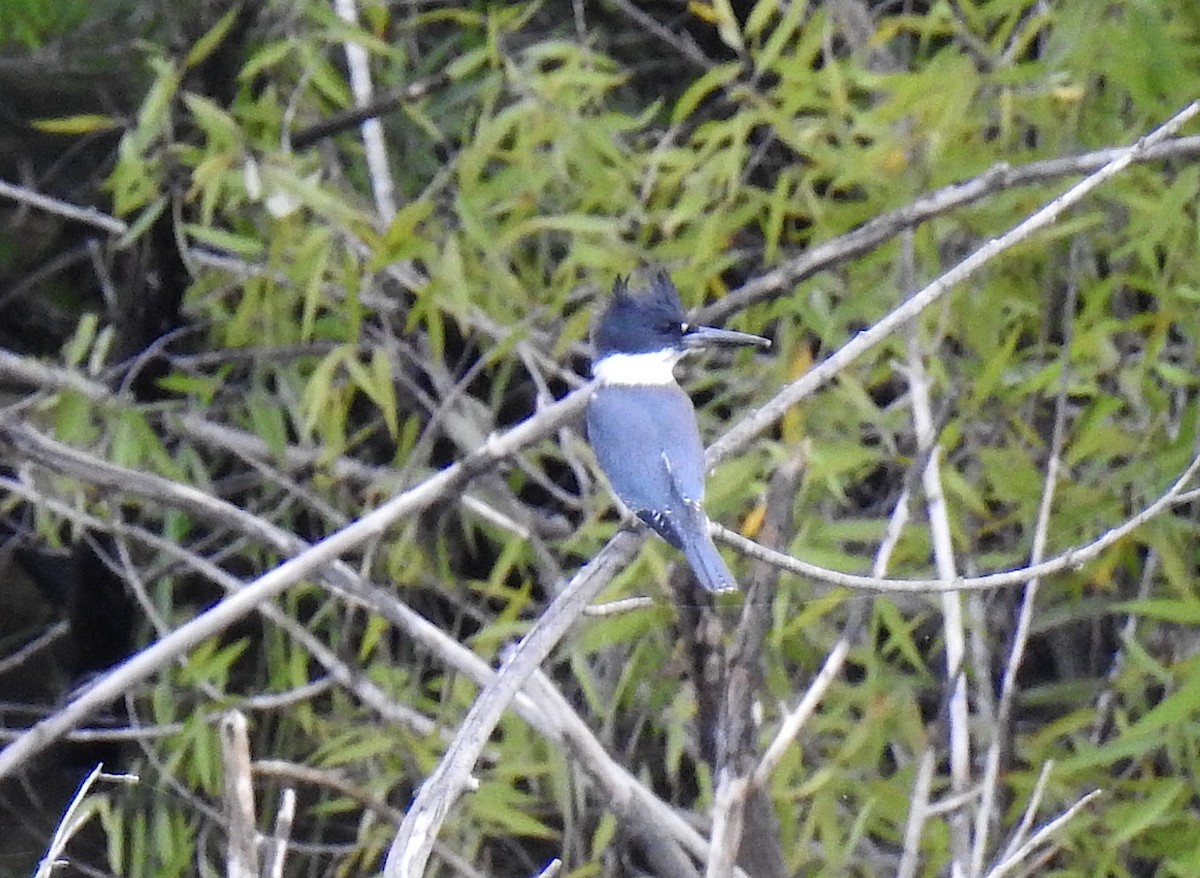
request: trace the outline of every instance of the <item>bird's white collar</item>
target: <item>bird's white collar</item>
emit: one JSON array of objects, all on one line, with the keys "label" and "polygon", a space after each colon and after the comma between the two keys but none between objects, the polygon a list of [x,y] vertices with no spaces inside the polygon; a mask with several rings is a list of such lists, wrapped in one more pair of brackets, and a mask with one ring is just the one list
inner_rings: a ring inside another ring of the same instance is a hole
[{"label": "bird's white collar", "polygon": [[647,385],[662,386],[672,384],[676,381],[673,371],[675,365],[682,356],[682,352],[668,349],[659,351],[634,354],[611,353],[593,363],[593,377],[602,384],[619,385]]}]

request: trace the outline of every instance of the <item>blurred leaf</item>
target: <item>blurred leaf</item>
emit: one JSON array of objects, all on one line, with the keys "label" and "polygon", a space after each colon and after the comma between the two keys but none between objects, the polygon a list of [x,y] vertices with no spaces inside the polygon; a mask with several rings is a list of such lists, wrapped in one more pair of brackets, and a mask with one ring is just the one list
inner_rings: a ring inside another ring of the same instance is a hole
[{"label": "blurred leaf", "polygon": [[238,2],[233,4],[201,38],[195,43],[186,56],[185,63],[186,68],[192,68],[206,60],[221,43],[227,35],[232,26],[242,12],[242,4]]},{"label": "blurred leaf", "polygon": [[66,135],[79,135],[112,129],[120,126],[121,122],[111,116],[100,114],[80,114],[65,117],[40,119],[34,120],[30,123],[34,128],[48,133]]}]

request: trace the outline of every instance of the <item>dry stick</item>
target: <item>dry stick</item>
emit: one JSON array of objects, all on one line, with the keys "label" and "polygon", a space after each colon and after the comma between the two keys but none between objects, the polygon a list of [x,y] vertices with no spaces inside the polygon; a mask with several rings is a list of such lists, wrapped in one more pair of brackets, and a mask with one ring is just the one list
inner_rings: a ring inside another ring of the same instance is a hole
[{"label": "dry stick", "polygon": [[[993,735],[986,754],[980,806],[977,811],[973,844],[971,875],[977,878],[982,872],[998,785],[1000,759],[1016,690],[1016,680],[1031,627],[1033,611],[1040,579],[1030,578],[1022,594],[1017,623],[1002,680]],[[1067,294],[1063,307],[1064,335],[1061,347],[1059,385],[1055,403],[1055,417],[1041,500],[1039,506],[1030,557],[1032,565],[1039,563],[1045,554],[1051,516],[1065,439],[1070,356],[1073,337],[1075,308],[1078,292],[1077,242],[1072,245]]]},{"label": "dry stick", "polygon": [[[919,450],[929,458],[921,473],[935,563],[940,579],[950,583],[958,579],[950,523],[940,476],[941,447],[937,442],[929,390],[929,380],[917,349],[919,344],[915,327],[910,326],[907,369],[914,424]],[[965,668],[965,632],[961,592],[948,591],[941,594],[946,672],[946,679],[950,689],[947,707],[950,779],[952,793],[962,795],[970,784],[970,740]],[[967,873],[970,850],[970,824],[965,811],[957,810],[950,815],[951,876],[963,878]],[[906,237],[911,244],[911,234]]]},{"label": "dry stick", "polygon": [[282,791],[273,833],[264,856],[264,878],[282,878],[296,807],[296,794],[293,788],[287,787]]},{"label": "dry stick", "polygon": [[911,798],[910,810],[904,834],[904,847],[896,874],[896,878],[914,878],[920,859],[920,842],[924,824],[930,815],[929,798],[935,764],[934,750],[930,747],[924,750],[920,760]]},{"label": "dry stick", "polygon": [[1022,584],[1034,577],[1042,577],[1070,569],[1077,569],[1100,554],[1106,549],[1169,508],[1191,502],[1200,496],[1200,491],[1183,491],[1186,485],[1200,469],[1200,457],[1196,457],[1162,496],[1135,516],[1089,543],[1068,549],[1048,561],[1009,571],[973,577],[961,577],[950,582],[937,579],[921,579],[901,580],[832,571],[770,549],[716,524],[711,530],[715,537],[748,557],[767,561],[799,576],[815,579],[836,586],[883,593],[939,593],[949,591],[982,591]]},{"label": "dry stick", "polygon": [[1054,764],[1054,760],[1047,760],[1043,764],[1020,821],[1004,851],[998,859],[1002,862],[1008,860],[1023,844],[1032,827],[1038,811]]},{"label": "dry stick", "polygon": [[102,775],[103,764],[97,764],[80,786],[59,823],[49,845],[47,852],[39,864],[34,878],[50,878],[56,867],[63,864],[60,858],[70,840],[95,813],[82,808],[94,784]]},{"label": "dry stick", "polygon": [[88,207],[82,207],[48,196],[40,194],[26,187],[19,186],[0,180],[0,196],[35,207],[45,212],[96,227],[115,236],[124,235],[128,230],[127,224],[98,210]]},{"label": "dry stick", "polygon": [[706,867],[705,878],[724,878],[732,873],[742,837],[745,814],[745,801],[751,790],[750,777],[735,774],[731,768],[721,768],[718,785],[713,797],[713,810],[711,837],[712,851]]},{"label": "dry stick", "polygon": [[[45,389],[64,390],[69,389],[92,401],[100,401],[112,398],[114,394],[112,390],[100,382],[89,379],[79,372],[47,364],[29,357],[23,357],[7,350],[0,349],[0,378]],[[0,410],[0,416],[14,407],[7,406]]]},{"label": "dry stick", "polygon": [[[390,224],[396,214],[395,186],[391,176],[386,144],[381,123],[378,118],[370,117],[362,120],[361,129],[367,166],[377,211],[384,225]],[[365,47],[348,38],[344,45],[349,70],[351,90],[357,107],[366,107],[374,102],[374,92],[370,72],[369,57]],[[334,0],[336,15],[351,28],[358,28],[358,15],[355,0]]]},{"label": "dry stick", "polygon": [[[751,784],[760,735],[752,707],[763,693],[763,645],[772,620],[773,599],[778,589],[779,570],[769,565],[757,564],[746,582],[741,618],[726,653],[726,666],[716,738],[717,746],[715,765],[716,789],[712,811],[711,852],[706,867],[706,878],[726,878],[738,860],[757,876],[784,875],[783,859],[776,822],[746,813],[749,796],[764,797],[767,793]],[[795,491],[808,460],[802,450],[783,463],[772,477],[767,488],[762,536],[769,543],[785,545],[794,533]]]},{"label": "dry stick", "polygon": [[232,709],[219,722],[219,733],[224,774],[224,795],[226,824],[228,828],[228,842],[226,875],[230,878],[259,878],[256,838],[256,813],[251,771],[251,764],[247,722],[244,714]]},{"label": "dry stick", "polygon": [[279,759],[259,759],[250,764],[253,775],[260,777],[268,777],[291,784],[300,783],[327,790],[353,801],[364,809],[397,826],[403,820],[403,812],[391,806],[384,801],[366,792],[358,785],[337,771],[315,768],[311,766]]},{"label": "dry stick", "polygon": [[791,407],[808,396],[848,365],[890,335],[901,325],[914,317],[956,285],[969,277],[996,257],[1050,224],[1064,211],[1077,203],[1088,193],[1122,171],[1151,147],[1163,141],[1200,112],[1200,101],[1194,101],[1157,129],[1131,146],[1118,151],[1112,160],[1003,235],[986,243],[957,265],[866,330],[859,333],[827,359],[779,392],[768,402],[743,419],[707,449],[706,462],[711,467],[728,455],[741,450],[778,420]]},{"label": "dry stick", "polygon": [[1100,794],[1100,790],[1093,790],[1079,800],[1061,815],[1042,827],[1023,845],[989,872],[985,878],[1002,878],[1013,870],[1041,844],[1049,840],[1054,833],[1069,821],[1086,805]]}]

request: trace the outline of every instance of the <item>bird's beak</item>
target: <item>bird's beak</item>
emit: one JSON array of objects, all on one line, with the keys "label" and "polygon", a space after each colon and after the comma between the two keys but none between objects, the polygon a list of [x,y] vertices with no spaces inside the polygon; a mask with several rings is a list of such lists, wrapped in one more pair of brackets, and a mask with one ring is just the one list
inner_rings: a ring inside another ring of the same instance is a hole
[{"label": "bird's beak", "polygon": [[685,348],[694,349],[719,346],[755,346],[763,348],[771,347],[771,341],[767,338],[751,334],[705,326],[689,326],[681,340]]}]

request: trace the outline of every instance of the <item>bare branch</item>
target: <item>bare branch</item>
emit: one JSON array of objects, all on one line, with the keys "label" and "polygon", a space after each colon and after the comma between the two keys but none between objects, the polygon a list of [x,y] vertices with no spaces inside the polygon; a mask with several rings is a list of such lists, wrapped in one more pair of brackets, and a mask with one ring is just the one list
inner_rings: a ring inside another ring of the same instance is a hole
[{"label": "bare branch", "polygon": [[224,716],[219,725],[224,782],[225,815],[228,827],[227,874],[230,878],[258,878],[256,838],[256,812],[250,766],[251,762],[246,717],[235,709]]},{"label": "bare branch", "polygon": [[987,873],[986,878],[1002,878],[1010,873],[1040,845],[1050,840],[1053,835],[1068,822],[1075,817],[1078,812],[1090,802],[1101,794],[1101,790],[1094,790],[1083,797],[1062,814],[1039,829],[1027,842]]},{"label": "bare branch", "polygon": [[83,207],[32,191],[26,187],[16,185],[0,180],[0,197],[8,198],[34,207],[45,212],[73,221],[90,225],[117,237],[123,235],[129,230],[126,223],[91,207]]},{"label": "bare branch", "polygon": [[938,593],[948,591],[980,591],[1022,584],[1034,577],[1041,577],[1071,569],[1077,569],[1096,557],[1109,547],[1168,509],[1194,500],[1193,492],[1183,490],[1200,469],[1200,457],[1196,457],[1163,495],[1136,515],[1089,543],[1068,549],[1047,561],[1010,571],[971,577],[960,577],[950,582],[934,579],[890,579],[833,571],[772,550],[719,525],[712,525],[712,532],[720,541],[737,549],[750,557],[767,561],[799,576],[817,580],[830,585],[884,593]]},{"label": "bare branch", "polygon": [[[856,229],[805,249],[802,255],[756,277],[698,312],[697,317],[702,321],[721,319],[758,303],[786,295],[793,285],[837,264],[870,251],[903,231],[955,210],[980,202],[998,193],[1021,187],[1046,183],[1066,177],[1093,173],[1123,156],[1130,147],[1097,150],[1077,156],[1040,160],[1017,166],[1000,164],[966,181],[953,184],[925,195],[907,205],[874,218]],[[1200,156],[1200,136],[1193,135],[1157,142],[1141,151],[1132,159],[1135,164],[1174,158],[1191,159]]]},{"label": "bare branch", "polygon": [[264,859],[263,875],[267,878],[282,878],[290,834],[294,820],[296,805],[296,794],[294,788],[288,787],[282,791],[274,829]]},{"label": "bare branch", "polygon": [[927,748],[922,754],[918,766],[904,838],[904,848],[895,878],[915,878],[920,860],[919,849],[923,826],[929,816],[929,798],[935,764],[935,756],[933,748]]},{"label": "bare branch", "polygon": [[[395,187],[392,179],[386,144],[381,123],[377,118],[371,116],[362,120],[361,128],[367,166],[377,211],[384,225],[390,224],[396,213]],[[357,106],[362,109],[374,103],[374,89],[370,72],[369,56],[365,48],[352,40],[346,40],[344,47],[348,64],[351,89]],[[358,14],[355,0],[334,0],[334,6],[339,19],[352,28],[358,27]]]},{"label": "bare branch", "polygon": [[[929,389],[929,380],[918,348],[920,343],[915,325],[909,324],[906,368],[914,428],[919,450],[928,457],[921,474],[936,570],[943,582],[954,582],[958,577],[949,514],[947,510],[940,471],[941,448],[937,440]],[[965,669],[966,642],[961,593],[948,591],[941,594],[942,624],[946,672],[950,778],[952,792],[961,795],[969,788],[971,755]],[[970,823],[966,812],[956,811],[949,816],[952,877],[963,878],[967,874],[970,851]],[[912,255],[912,242],[910,233],[905,235],[905,254]]]},{"label": "bare branch", "polygon": [[[1017,677],[1032,624],[1033,610],[1040,580],[1033,577],[1024,588],[1008,659],[1004,670],[992,738],[985,758],[981,802],[976,817],[972,857],[972,875],[977,876],[982,872],[994,806],[998,791],[1000,760],[1016,691]],[[1078,287],[1078,242],[1072,245],[1067,294],[1063,306],[1064,339],[1061,344],[1059,386],[1055,401],[1055,413],[1046,472],[1034,532],[1030,563],[1035,565],[1043,560],[1048,538],[1051,516],[1065,439],[1070,355]]]}]

